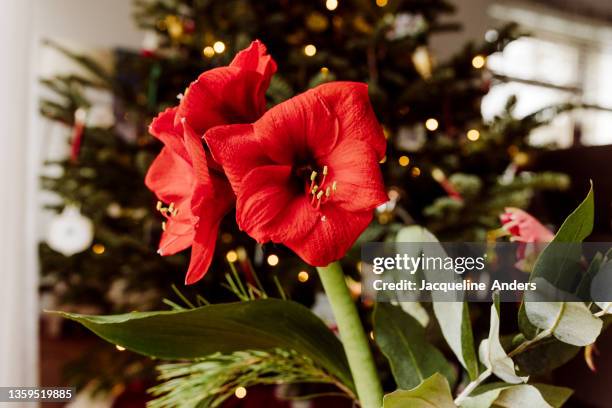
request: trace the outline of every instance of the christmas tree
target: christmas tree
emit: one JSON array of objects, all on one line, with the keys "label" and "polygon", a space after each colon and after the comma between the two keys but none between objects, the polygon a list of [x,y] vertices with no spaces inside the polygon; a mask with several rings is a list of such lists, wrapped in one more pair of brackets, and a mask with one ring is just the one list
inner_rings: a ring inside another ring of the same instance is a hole
[{"label": "christmas tree", "polygon": [[[511,115],[514,101],[509,99],[506,111],[490,122],[483,122],[479,103],[494,81],[486,66],[486,58],[522,34],[512,25],[500,28],[480,43],[465,45],[450,60],[437,62],[428,45],[432,35],[459,28],[457,24],[441,21],[455,9],[447,1],[328,1],[307,2],[230,0],[221,3],[197,0],[135,1],[135,19],[147,35],[140,51],[116,50],[113,72],[108,72],[92,59],[54,45],[89,71],[91,76],[61,76],[44,80],[54,96],[42,102],[41,110],[44,116],[68,125],[72,157],[52,165],[61,167],[61,176],[43,178],[43,187],[59,194],[62,200],[48,242],[41,244],[42,290],[52,294],[60,306],[94,306],[99,313],[155,309],[164,297],[177,298],[170,285],[180,286],[186,297],[218,301],[234,296],[219,292],[217,283],[224,282],[229,262],[248,277],[255,268],[267,288],[280,285],[290,297],[310,306],[314,300],[315,281],[309,277],[313,269],[280,245],[258,246],[235,226],[233,212],[222,222],[214,260],[204,284],[186,288],[182,286],[188,258],[184,253],[170,257],[156,255],[163,219],[152,193],[144,186],[145,173],[162,145],[148,134],[147,126],[156,114],[177,103],[177,90],[185,89],[202,71],[227,65],[238,51],[247,47],[253,39],[261,39],[282,70],[274,76],[267,93],[269,104],[277,104],[312,87],[335,80],[367,82],[372,103],[387,138],[387,150],[382,165],[389,201],[378,209],[377,218],[364,235],[369,241],[393,236],[403,225],[417,223],[426,227],[442,240],[484,241],[499,225],[498,217],[506,207],[526,208],[537,190],[566,188],[569,180],[561,174],[524,172],[537,150],[526,143],[530,132],[570,106],[555,106],[518,120]],[[358,265],[356,251],[346,270],[358,279]],[[96,92],[112,94],[112,103],[96,103]],[[65,242],[69,236],[74,242],[68,248],[52,244],[56,241]],[[99,122],[100,111],[111,111],[110,120]]]}]

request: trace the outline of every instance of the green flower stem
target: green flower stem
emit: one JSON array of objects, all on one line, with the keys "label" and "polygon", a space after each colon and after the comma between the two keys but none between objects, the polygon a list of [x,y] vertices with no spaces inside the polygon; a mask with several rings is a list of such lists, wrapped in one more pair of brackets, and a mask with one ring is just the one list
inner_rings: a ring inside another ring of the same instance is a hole
[{"label": "green flower stem", "polygon": [[337,323],[340,336],[354,381],[358,397],[363,408],[378,408],[382,407],[383,392],[368,342],[355,305],[350,295],[341,266],[337,261],[327,266],[317,268],[322,283],[331,305]]}]

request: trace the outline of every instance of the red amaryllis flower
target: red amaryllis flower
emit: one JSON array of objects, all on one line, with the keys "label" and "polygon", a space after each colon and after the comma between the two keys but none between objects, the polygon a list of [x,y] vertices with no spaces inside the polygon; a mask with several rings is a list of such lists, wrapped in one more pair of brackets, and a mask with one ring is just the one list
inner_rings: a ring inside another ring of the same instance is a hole
[{"label": "red amaryllis flower", "polygon": [[168,219],[165,224],[159,250],[161,255],[170,255],[192,246],[191,260],[186,279],[187,284],[194,283],[204,276],[212,260],[220,221],[233,205],[235,198],[228,182],[217,163],[206,155],[200,137],[210,127],[222,124],[251,122],[259,118],[265,109],[265,93],[271,78],[276,69],[276,64],[266,52],[265,45],[255,40],[248,48],[238,53],[230,65],[205,72],[188,88],[178,108],[169,109],[158,116],[151,125],[150,132],[166,145],[149,170],[145,183],[168,207],[159,202],[158,208]]},{"label": "red amaryllis flower", "polygon": [[233,206],[234,196],[224,175],[208,167],[208,161],[201,139],[184,120],[175,125],[176,107],[162,112],[150,125],[150,132],[166,145],[152,164],[146,176],[145,184],[159,197],[158,210],[167,218],[159,247],[159,254],[164,255],[172,255],[192,246],[191,260],[186,277],[186,284],[194,283],[203,277],[212,261],[219,225],[222,218]]},{"label": "red amaryllis flower", "polygon": [[266,48],[260,41],[256,40],[246,49],[239,52],[229,66],[212,69],[201,74],[187,89],[180,103],[176,121],[185,117],[190,126],[199,134],[203,135],[205,131],[214,126],[225,124],[250,123],[258,119],[266,110],[266,103],[265,94],[271,79],[277,68],[275,61],[266,52]]},{"label": "red amaryllis flower", "polygon": [[205,137],[213,156],[223,167],[237,197],[237,221],[240,227],[259,242],[271,241],[285,244],[311,265],[324,266],[342,257],[372,219],[372,210],[387,200],[378,163],[385,155],[385,138],[370,105],[365,83],[335,82],[319,86],[274,107],[252,124],[215,127],[206,133]]}]

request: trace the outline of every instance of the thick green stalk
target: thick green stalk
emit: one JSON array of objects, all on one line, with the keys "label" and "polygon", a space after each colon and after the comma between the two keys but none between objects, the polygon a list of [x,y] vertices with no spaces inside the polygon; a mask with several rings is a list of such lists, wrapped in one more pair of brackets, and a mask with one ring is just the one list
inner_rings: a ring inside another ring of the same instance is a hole
[{"label": "thick green stalk", "polygon": [[329,299],[337,324],[341,340],[343,344],[360,402],[363,408],[378,408],[382,407],[383,392],[368,342],[355,305],[350,295],[341,266],[337,261],[325,267],[317,267],[319,275],[325,291]]}]

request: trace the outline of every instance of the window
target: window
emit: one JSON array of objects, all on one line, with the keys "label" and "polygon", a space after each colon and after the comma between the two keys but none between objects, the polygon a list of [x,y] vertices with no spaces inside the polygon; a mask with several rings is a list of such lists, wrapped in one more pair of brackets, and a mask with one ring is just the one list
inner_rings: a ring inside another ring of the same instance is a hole
[{"label": "window", "polygon": [[522,28],[530,32],[533,36],[521,38],[508,45],[504,51],[490,56],[488,66],[497,79],[489,94],[483,99],[482,112],[485,119],[489,119],[502,110],[509,95],[516,95],[518,100],[515,112],[516,117],[522,117],[550,105],[569,102],[587,104],[589,109],[581,109],[559,115],[550,125],[539,129],[531,135],[530,141],[535,145],[553,144],[560,148],[569,147],[576,143],[584,145],[595,145],[612,144],[612,28],[562,16],[550,11],[520,8],[502,5],[493,5],[488,12],[497,20],[518,22]]}]

